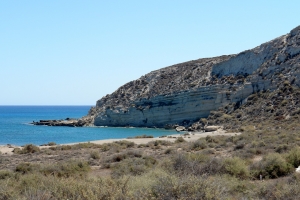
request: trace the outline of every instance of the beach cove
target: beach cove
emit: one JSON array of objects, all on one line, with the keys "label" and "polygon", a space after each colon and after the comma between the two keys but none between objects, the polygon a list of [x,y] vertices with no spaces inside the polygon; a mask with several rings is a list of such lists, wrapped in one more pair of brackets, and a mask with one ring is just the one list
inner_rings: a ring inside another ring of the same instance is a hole
[{"label": "beach cove", "polygon": [[28,144],[41,145],[50,142],[54,142],[57,144],[62,144],[83,142],[90,141],[134,137],[138,135],[151,135],[155,137],[166,135],[176,134],[175,130],[156,129],[146,128],[127,128],[105,127],[60,127],[38,126],[29,125],[34,121],[37,121],[41,119],[55,119],[78,118],[86,115],[91,106],[0,106],[0,145],[3,146],[9,144],[15,146],[22,146]]},{"label": "beach cove", "polygon": [[[180,134],[174,134],[163,137],[143,138],[135,138],[127,139],[129,138],[117,139],[107,139],[91,141],[72,143],[60,144],[63,145],[74,145],[88,142],[96,144],[102,144],[115,142],[124,140],[126,141],[133,142],[136,144],[146,144],[153,141],[159,140],[163,140],[171,142],[175,142],[175,141],[178,137],[182,137],[187,142],[192,142],[204,137],[211,136],[236,136],[242,134],[240,133],[228,133],[225,131],[221,129],[219,129],[219,130],[211,132],[189,132],[189,133],[185,135],[184,133]],[[1,145],[0,148],[0,152],[4,154],[13,154],[13,152],[14,148],[21,148],[21,146],[9,145]],[[44,148],[48,148],[52,146],[50,146],[44,145],[46,146],[40,146],[38,147],[42,149]]]}]

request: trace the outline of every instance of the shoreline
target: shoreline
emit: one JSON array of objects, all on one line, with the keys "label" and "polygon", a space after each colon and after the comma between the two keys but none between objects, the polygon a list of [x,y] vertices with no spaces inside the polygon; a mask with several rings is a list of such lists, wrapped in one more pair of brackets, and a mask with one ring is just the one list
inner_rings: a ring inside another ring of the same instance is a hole
[{"label": "shoreline", "polygon": [[[74,145],[82,143],[87,143],[102,144],[125,140],[128,141],[133,142],[136,144],[146,144],[152,141],[161,140],[163,140],[173,142],[179,137],[183,137],[187,142],[191,142],[207,136],[223,136],[221,135],[228,136],[236,136],[241,134],[240,132],[234,133],[235,132],[231,133],[224,131],[226,130],[218,129],[220,130],[209,132],[188,132],[190,135],[183,136],[186,132],[184,132],[176,134],[167,135],[167,137],[141,138],[135,138],[129,139],[125,138],[115,139],[111,139],[97,140],[80,142],[72,143],[59,144],[55,146],[70,145]],[[0,145],[0,150],[1,154],[9,154],[9,155],[13,154],[14,147],[15,148],[21,148],[21,146],[11,145]],[[52,146],[37,146],[42,149],[45,148],[49,148]]]}]

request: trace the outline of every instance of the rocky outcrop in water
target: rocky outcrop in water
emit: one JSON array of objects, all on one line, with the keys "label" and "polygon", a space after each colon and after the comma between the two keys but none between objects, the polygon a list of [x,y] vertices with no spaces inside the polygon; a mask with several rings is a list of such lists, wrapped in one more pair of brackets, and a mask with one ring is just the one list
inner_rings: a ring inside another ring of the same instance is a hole
[{"label": "rocky outcrop in water", "polygon": [[40,120],[37,122],[34,121],[30,124],[36,125],[53,126],[60,126],[75,127],[79,127],[86,126],[92,123],[92,121],[91,120],[83,119],[74,119],[66,118],[68,119],[58,120]]}]

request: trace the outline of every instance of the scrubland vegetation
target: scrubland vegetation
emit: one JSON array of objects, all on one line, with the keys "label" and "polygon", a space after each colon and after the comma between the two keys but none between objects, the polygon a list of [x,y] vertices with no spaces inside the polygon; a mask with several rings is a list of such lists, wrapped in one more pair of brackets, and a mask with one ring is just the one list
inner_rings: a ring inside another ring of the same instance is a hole
[{"label": "scrubland vegetation", "polygon": [[[287,136],[285,132],[273,134],[265,130],[261,137],[251,129],[238,136],[231,137],[221,136],[202,138],[194,142],[185,142],[184,138],[178,138],[179,142],[156,141],[143,145],[137,145],[131,142],[123,141],[100,145],[89,143],[73,145],[54,146],[42,149],[33,145],[27,145],[21,150],[15,150],[14,155],[1,155],[0,164],[0,199],[295,199],[300,198],[300,174],[294,173],[300,162],[300,152],[298,135],[292,134]],[[286,142],[285,138],[289,139],[289,145],[281,148]],[[263,180],[259,180],[262,174]]]},{"label": "scrubland vegetation", "polygon": [[211,113],[209,117],[199,121],[207,124],[222,125],[229,130],[243,132],[239,136],[208,136],[192,142],[186,142],[184,137],[179,137],[174,143],[161,140],[139,145],[132,142],[122,141],[99,145],[91,143],[85,143],[74,145],[53,146],[46,148],[40,148],[30,144],[21,149],[16,148],[13,155],[0,154],[0,199],[101,199],[300,199],[300,175],[294,171],[300,164],[300,117],[299,106],[300,92],[286,83],[281,89],[276,92],[263,91],[252,95],[245,104],[241,105],[232,104]]}]

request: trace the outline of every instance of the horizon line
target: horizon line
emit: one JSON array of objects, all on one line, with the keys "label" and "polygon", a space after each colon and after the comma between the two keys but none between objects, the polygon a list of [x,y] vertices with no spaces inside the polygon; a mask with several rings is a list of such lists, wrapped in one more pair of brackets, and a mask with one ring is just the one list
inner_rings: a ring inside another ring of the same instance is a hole
[{"label": "horizon line", "polygon": [[94,105],[0,105],[1,106],[96,106]]}]

